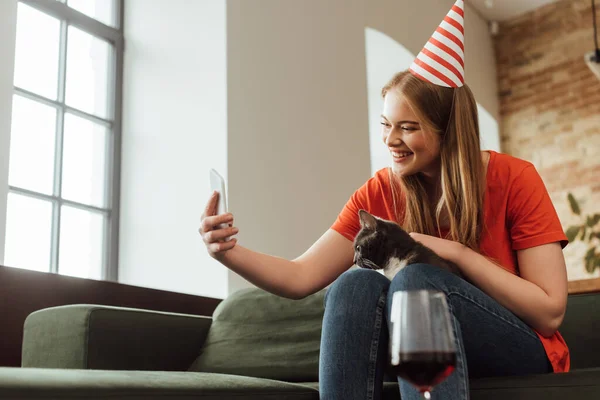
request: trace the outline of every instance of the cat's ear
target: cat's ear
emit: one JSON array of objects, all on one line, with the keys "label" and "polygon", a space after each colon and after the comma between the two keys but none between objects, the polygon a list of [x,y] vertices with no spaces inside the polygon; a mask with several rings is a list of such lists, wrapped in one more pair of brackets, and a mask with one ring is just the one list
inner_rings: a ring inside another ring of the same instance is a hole
[{"label": "cat's ear", "polygon": [[362,209],[360,210],[359,211],[359,216],[361,227],[369,229],[375,230],[377,226],[377,221],[375,217],[366,211]]}]

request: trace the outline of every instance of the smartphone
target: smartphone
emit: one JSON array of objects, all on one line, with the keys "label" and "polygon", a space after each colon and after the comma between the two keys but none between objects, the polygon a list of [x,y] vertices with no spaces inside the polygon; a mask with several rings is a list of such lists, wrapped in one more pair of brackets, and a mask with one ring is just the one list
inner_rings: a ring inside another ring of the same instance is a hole
[{"label": "smartphone", "polygon": [[[217,215],[226,213],[228,212],[226,191],[224,178],[214,169],[210,169],[210,179],[211,193],[215,191],[219,192],[217,211]],[[228,227],[228,224],[222,224],[217,227],[221,229]]]}]

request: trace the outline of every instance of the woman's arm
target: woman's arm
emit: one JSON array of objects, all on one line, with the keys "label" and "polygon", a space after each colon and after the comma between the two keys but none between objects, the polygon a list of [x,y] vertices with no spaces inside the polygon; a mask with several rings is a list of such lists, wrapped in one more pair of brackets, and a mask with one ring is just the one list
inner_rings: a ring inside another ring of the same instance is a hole
[{"label": "woman's arm", "polygon": [[459,267],[468,279],[502,305],[518,316],[534,329],[544,336],[552,336],[561,324],[565,313],[567,300],[567,279],[565,262],[559,242],[542,245],[517,251],[520,276],[514,275],[492,262],[482,255],[466,247],[461,245],[453,260]]},{"label": "woman's arm", "polygon": [[459,243],[426,235],[412,233],[411,236],[432,249],[441,256],[453,262],[459,267],[466,278],[506,308],[510,310],[543,336],[550,336],[554,334],[562,322],[565,313],[567,298],[567,279],[565,262],[560,243],[551,243],[517,251],[520,276],[514,275],[491,261],[482,255]]},{"label": "woman's arm", "polygon": [[229,213],[216,215],[217,209],[218,192],[214,192],[209,199],[201,218],[201,226],[199,231],[210,255],[214,258],[258,287],[280,296],[295,299],[303,298],[327,286],[352,265],[354,253],[352,242],[334,230],[330,229],[323,234],[304,254],[292,261],[250,250],[236,244],[238,239],[230,237],[238,233],[238,229],[233,226],[233,215]]},{"label": "woman's arm", "polygon": [[323,234],[304,254],[294,260],[288,260],[253,251],[237,245],[216,258],[223,264],[257,286],[263,289],[280,296],[295,299],[300,299],[314,293],[327,286],[352,265],[353,253],[352,242],[337,232],[330,229]]}]

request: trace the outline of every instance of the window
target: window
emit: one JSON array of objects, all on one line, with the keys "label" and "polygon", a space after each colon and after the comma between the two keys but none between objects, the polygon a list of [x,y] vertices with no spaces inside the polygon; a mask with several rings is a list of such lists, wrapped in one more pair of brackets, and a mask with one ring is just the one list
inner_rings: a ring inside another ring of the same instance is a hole
[{"label": "window", "polygon": [[5,265],[94,279],[116,279],[118,232],[118,208],[120,165],[121,88],[123,55],[122,0],[19,0],[18,8],[9,173],[9,184],[5,252]]}]

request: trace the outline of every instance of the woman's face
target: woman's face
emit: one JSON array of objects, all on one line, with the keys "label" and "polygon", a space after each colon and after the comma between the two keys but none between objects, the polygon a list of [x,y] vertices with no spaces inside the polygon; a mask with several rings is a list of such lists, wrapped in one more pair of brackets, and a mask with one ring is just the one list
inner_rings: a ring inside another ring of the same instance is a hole
[{"label": "woman's face", "polygon": [[393,162],[393,171],[400,176],[408,176],[420,172],[431,178],[436,178],[439,174],[440,139],[438,135],[425,131],[410,107],[402,95],[394,91],[390,91],[385,95],[381,120],[383,140],[390,152]]}]

